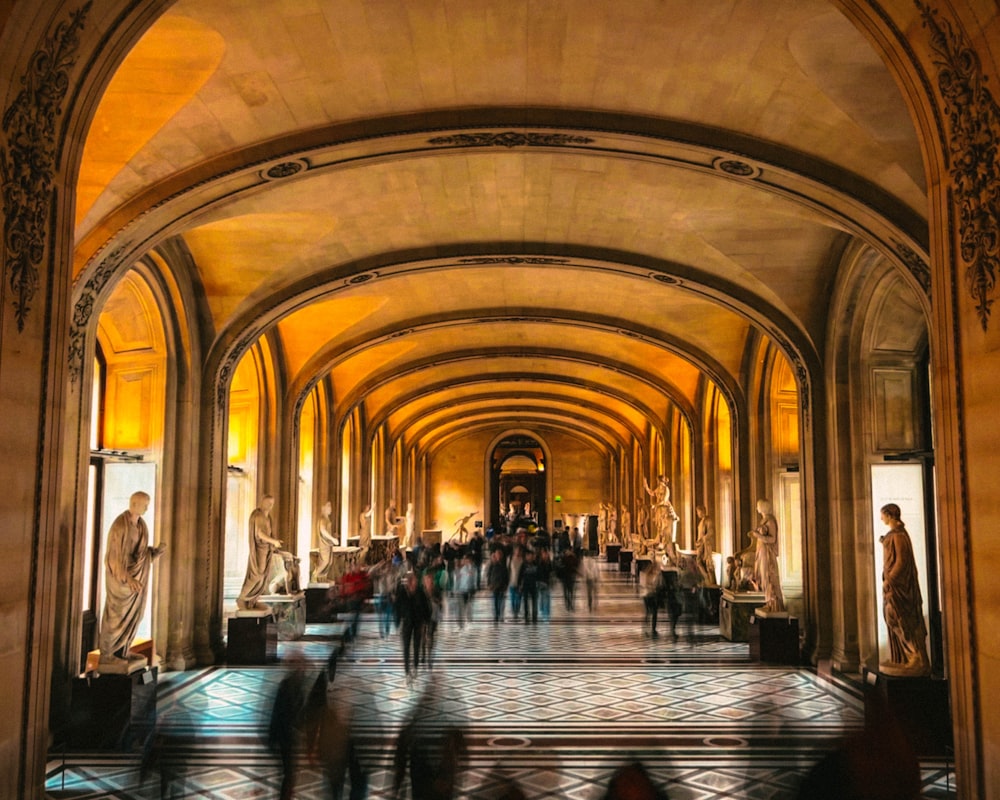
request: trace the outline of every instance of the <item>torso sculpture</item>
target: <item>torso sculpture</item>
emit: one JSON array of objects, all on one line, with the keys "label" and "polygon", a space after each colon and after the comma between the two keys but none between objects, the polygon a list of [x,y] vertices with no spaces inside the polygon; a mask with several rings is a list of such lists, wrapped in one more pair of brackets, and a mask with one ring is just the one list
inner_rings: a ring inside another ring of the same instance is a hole
[{"label": "torso sculpture", "polygon": [[698,506],[695,511],[698,518],[697,535],[695,545],[697,564],[708,585],[716,585],[717,581],[713,557],[714,551],[714,525],[711,517],[704,506]]}]

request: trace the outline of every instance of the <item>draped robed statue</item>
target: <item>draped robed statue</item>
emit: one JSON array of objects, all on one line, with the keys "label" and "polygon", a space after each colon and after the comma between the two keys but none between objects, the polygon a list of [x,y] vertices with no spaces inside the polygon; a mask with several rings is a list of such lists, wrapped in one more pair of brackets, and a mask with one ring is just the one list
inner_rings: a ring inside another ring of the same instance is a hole
[{"label": "draped robed statue", "polygon": [[100,654],[98,671],[108,673],[126,674],[147,665],[146,657],[129,652],[145,610],[148,583],[153,562],[167,547],[163,544],[154,547],[149,545],[149,530],[142,516],[148,509],[150,497],[146,492],[135,492],[130,497],[129,508],[115,519],[108,532],[105,565],[105,582],[106,598],[100,626],[99,640]]}]

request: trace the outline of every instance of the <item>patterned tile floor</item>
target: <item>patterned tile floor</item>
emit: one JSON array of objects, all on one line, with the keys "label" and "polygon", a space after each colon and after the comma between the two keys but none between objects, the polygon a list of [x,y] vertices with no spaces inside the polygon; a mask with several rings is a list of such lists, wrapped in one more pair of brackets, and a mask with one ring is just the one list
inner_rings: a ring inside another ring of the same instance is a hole
[{"label": "patterned tile floor", "polygon": [[[716,627],[681,623],[677,642],[664,625],[657,640],[643,634],[640,601],[634,583],[605,566],[598,610],[567,612],[561,597],[553,597],[551,619],[532,626],[510,621],[494,626],[486,593],[475,597],[472,623],[462,629],[446,614],[435,644],[433,670],[423,670],[411,687],[404,678],[399,636],[379,637],[373,616],[362,615],[360,636],[347,647],[329,696],[356,709],[355,724],[363,760],[369,769],[369,797],[391,797],[391,760],[401,726],[418,707],[433,732],[456,724],[464,730],[467,749],[457,795],[475,800],[500,797],[506,781],[514,781],[528,798],[600,798],[615,767],[634,757],[642,761],[655,781],[673,799],[795,798],[801,777],[818,758],[863,724],[862,703],[852,686],[824,679],[809,670],[751,664],[747,644],[721,640]],[[278,797],[281,776],[278,761],[265,744],[267,721],[274,694],[293,657],[301,655],[310,674],[317,674],[331,651],[334,626],[309,624],[302,640],[279,643],[280,664],[264,667],[216,668],[160,675],[157,698],[163,782],[156,774],[141,774],[141,752],[51,753],[46,797],[62,799],[194,797],[234,800]],[[947,798],[956,796],[949,763],[923,762],[923,798]],[[296,798],[311,800],[330,796],[321,770],[304,758],[297,774]]]}]

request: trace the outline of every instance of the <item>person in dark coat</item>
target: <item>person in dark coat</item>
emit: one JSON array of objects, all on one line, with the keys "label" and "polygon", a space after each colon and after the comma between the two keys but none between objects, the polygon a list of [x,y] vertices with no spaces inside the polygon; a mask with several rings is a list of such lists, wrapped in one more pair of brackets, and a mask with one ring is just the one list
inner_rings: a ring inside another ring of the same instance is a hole
[{"label": "person in dark coat", "polygon": [[487,572],[487,585],[493,596],[494,618],[495,625],[500,623],[503,619],[506,596],[509,582],[509,572],[506,559],[502,548],[498,548],[492,551],[490,563]]},{"label": "person in dark coat", "polygon": [[419,667],[422,642],[426,627],[429,623],[432,615],[431,602],[423,588],[416,573],[410,572],[397,590],[396,601],[396,617],[403,647],[404,665],[408,682],[412,682],[415,673]]}]

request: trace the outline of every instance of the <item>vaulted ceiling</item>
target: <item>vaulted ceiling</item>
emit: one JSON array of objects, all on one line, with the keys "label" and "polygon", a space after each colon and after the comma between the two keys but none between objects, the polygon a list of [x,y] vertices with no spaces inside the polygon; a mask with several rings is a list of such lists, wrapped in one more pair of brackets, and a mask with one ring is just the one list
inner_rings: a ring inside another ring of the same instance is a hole
[{"label": "vaulted ceiling", "polygon": [[675,407],[689,414],[705,380],[736,397],[748,342],[757,335],[775,338],[808,361],[824,352],[829,300],[842,254],[856,239],[885,252],[926,248],[926,188],[916,133],[890,75],[864,36],[827,0],[587,0],[287,0],[181,0],[153,25],[120,66],[94,119],[81,166],[77,199],[76,266],[81,275],[118,241],[149,247],[171,237],[184,242],[218,342],[244,341],[276,329],[293,392],[330,375],[340,413],[362,404],[368,417],[423,447],[479,425],[552,426],[608,448],[642,437]]}]

